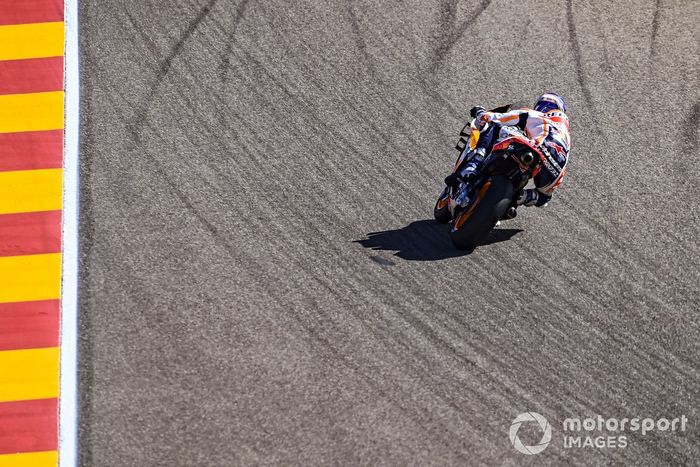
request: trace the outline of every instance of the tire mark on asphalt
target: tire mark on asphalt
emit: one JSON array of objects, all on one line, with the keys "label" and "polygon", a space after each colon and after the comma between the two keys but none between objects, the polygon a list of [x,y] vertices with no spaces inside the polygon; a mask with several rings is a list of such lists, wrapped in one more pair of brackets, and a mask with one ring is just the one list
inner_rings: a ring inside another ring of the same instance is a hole
[{"label": "tire mark on asphalt", "polygon": [[683,144],[682,143],[683,158],[687,157],[694,153],[696,153],[699,148],[698,141],[698,122],[700,122],[700,101],[696,101],[687,116],[684,123],[681,127],[686,131],[682,138]]},{"label": "tire mark on asphalt", "polygon": [[[393,119],[396,126],[404,130],[403,134],[408,136],[417,148],[420,145],[413,136],[414,131],[406,125],[404,118],[407,112],[413,112],[409,102],[404,103],[404,110],[400,109],[393,103],[397,100],[385,97],[384,93],[378,92],[377,87],[371,86],[368,92],[368,95],[382,102],[384,108],[389,108],[394,112],[395,118]],[[380,76],[373,59],[366,51],[366,41],[363,38],[358,24],[358,28],[355,32],[359,35],[355,38],[361,45],[355,44],[366,52],[361,51],[361,56],[367,67],[373,75],[374,82],[384,88],[388,88],[388,86]],[[317,78],[317,70],[303,62],[299,64],[307,74],[306,77],[309,81],[316,83],[318,89],[322,89],[321,83]],[[370,125],[379,132],[375,124],[362,113],[350,100],[342,102],[353,109],[357,114],[362,122]],[[434,176],[427,171],[423,164],[414,164],[415,168],[429,177],[432,182]],[[332,63],[330,63],[326,57],[321,55],[317,57],[332,69],[336,66]],[[279,46],[286,48],[291,54],[295,51],[289,49],[288,45],[281,39]],[[305,47],[305,51],[308,55],[312,55],[313,51],[305,44],[301,44],[300,47]],[[443,130],[433,121],[433,127],[436,133],[440,133]],[[457,138],[457,132],[452,137],[456,142]],[[357,75],[358,82],[362,75]],[[351,15],[355,15],[354,10],[350,9],[352,11]],[[404,160],[410,160],[410,158],[404,158]],[[386,141],[391,141],[388,137]]]},{"label": "tire mark on asphalt", "polygon": [[474,11],[466,21],[459,26],[458,30],[454,30],[455,19],[459,0],[452,0],[446,3],[443,3],[440,12],[439,28],[448,32],[442,36],[435,50],[431,65],[432,70],[426,70],[435,73],[457,42],[461,40],[466,32],[474,25],[481,15],[490,5],[492,0],[481,0]]},{"label": "tire mark on asphalt", "polygon": [[[307,327],[307,331],[312,338],[326,350],[334,355],[334,360],[338,362],[361,378],[382,397],[400,410],[414,423],[424,429],[433,436],[444,442],[455,439],[455,433],[449,433],[448,439],[441,433],[444,429],[435,428],[430,424],[426,424],[411,411],[402,404],[369,375],[362,371],[361,367],[353,362],[342,352],[337,350],[329,340],[324,336],[315,332]],[[466,463],[469,463],[469,458],[465,457],[465,453],[458,451],[455,455]],[[292,316],[298,321],[301,326],[304,326],[303,320],[296,314]],[[430,411],[423,411],[423,415],[429,419],[430,415]]]},{"label": "tire mark on asphalt", "polygon": [[[438,29],[448,31],[439,38],[437,46],[434,51],[434,55],[428,65],[423,70],[418,67],[418,60],[415,61],[417,75],[417,79],[426,95],[431,97],[452,112],[453,116],[460,115],[465,113],[457,109],[437,91],[436,83],[434,78],[444,62],[448,54],[488,7],[492,0],[481,0],[477,8],[465,22],[455,31],[454,26],[458,0],[452,0],[441,8]],[[426,75],[431,74],[432,80]]]},{"label": "tire mark on asphalt", "polygon": [[[389,86],[381,77],[374,58],[367,50],[367,42],[364,38],[360,24],[359,18],[351,3],[347,9],[349,13],[350,24],[355,44],[359,51],[361,59],[370,76],[376,83],[385,88],[389,88]],[[374,87],[371,87],[372,97],[382,101],[386,107],[391,108],[397,116],[405,115],[393,104],[393,100],[387,98]],[[443,130],[438,124],[433,120],[430,122],[436,135],[443,133]],[[405,134],[412,135],[412,133],[405,125],[403,119],[397,117],[396,121],[398,125],[407,130]],[[418,75],[415,79],[421,87],[425,86]],[[305,67],[311,77],[315,76],[307,65]],[[438,96],[446,105],[450,105],[442,96]],[[328,64],[328,59],[320,55],[321,60]],[[410,107],[410,102],[405,104],[406,108]],[[455,132],[454,139],[457,139]],[[281,45],[285,46],[284,41]]]},{"label": "tire mark on asphalt", "polygon": [[583,93],[585,101],[589,108],[593,109],[593,101],[591,92],[588,85],[583,66],[583,60],[581,48],[576,28],[573,9],[573,0],[567,0],[566,7],[566,18],[569,34],[569,43],[571,47],[574,58],[575,69],[578,83]]},{"label": "tire mark on asphalt", "polygon": [[[679,271],[668,264],[662,263],[649,258],[648,252],[642,249],[634,248],[634,255],[629,254],[631,247],[611,231],[598,219],[588,216],[590,218],[585,221],[590,227],[603,233],[605,237],[614,247],[607,250],[608,258],[607,264],[595,266],[597,259],[582,245],[571,244],[568,248],[579,257],[589,259],[591,270],[598,271],[607,271],[607,275],[614,275],[614,271],[644,271],[649,278],[658,277],[660,271],[670,277],[681,277],[685,272]],[[656,303],[658,307],[670,313],[674,311],[672,307],[636,284],[632,278],[624,279],[635,291],[648,300]],[[565,203],[567,211],[577,215],[583,218],[590,214],[579,206],[569,203]],[[555,212],[549,213],[556,218],[560,225],[566,225],[571,222]]]},{"label": "tire mark on asphalt", "polygon": [[[660,271],[664,271],[671,276],[681,273],[667,264],[659,262],[649,258],[649,253],[642,249],[635,248],[635,255],[630,259],[630,254],[625,254],[632,247],[613,232],[605,225],[604,220],[590,216],[590,212],[582,204],[564,203],[568,212],[578,215],[579,221],[600,232],[615,248],[609,250],[608,262],[616,261],[618,269],[634,271],[643,270],[651,277],[656,277]],[[644,290],[638,290],[639,293],[651,300],[658,303],[660,307],[672,311],[671,305],[664,302],[657,297]],[[591,255],[583,246],[571,245],[570,248],[574,248],[581,257],[587,257]],[[618,194],[613,193],[610,199],[614,201],[622,201],[622,197]],[[567,221],[561,224],[566,225]]]},{"label": "tire mark on asphalt", "polygon": [[[180,55],[186,42],[190,39],[198,27],[209,14],[219,0],[209,0],[207,4],[201,8],[198,14],[189,24],[169,53],[163,61],[156,75],[156,81],[137,112],[133,125],[127,125],[131,133],[132,139],[129,143],[131,153],[141,145],[142,130],[146,122],[148,107],[155,97],[163,81],[169,72],[175,59]],[[162,163],[156,158],[145,151],[144,155],[152,161],[155,174],[160,176],[168,185],[187,210],[192,213],[205,229],[211,234],[213,239],[220,243],[236,258],[235,250],[226,240],[223,234],[196,208],[174,180],[170,176]],[[158,48],[138,24],[128,10],[127,15],[132,24],[134,30],[140,34],[155,57],[159,56]]]},{"label": "tire mark on asphalt", "polygon": [[243,20],[250,0],[241,0],[237,5],[234,14],[233,23],[230,31],[228,32],[226,46],[222,55],[222,60],[219,71],[220,71],[220,78],[222,82],[227,80],[229,71],[231,67],[231,54],[236,32],[237,32],[240,24]]},{"label": "tire mark on asphalt", "polygon": [[[589,286],[579,283],[563,274],[561,277],[572,288],[578,289],[583,293],[593,302],[603,305],[607,302],[614,302],[617,296],[612,294],[605,294],[609,296],[600,296],[600,292],[592,290],[588,290]],[[638,286],[631,280],[628,279],[624,282],[646,299],[656,303],[659,308],[672,312],[670,306],[644,290]],[[590,266],[590,271],[600,270],[600,266],[590,253],[581,249],[571,250],[571,253],[581,258],[588,259]],[[562,302],[567,303],[571,309],[575,309],[576,304],[565,295],[560,295],[553,291],[549,293],[554,293],[557,299],[551,303],[551,308],[556,309]],[[678,363],[685,365],[685,370],[689,376],[694,376],[698,369],[680,355],[672,355]],[[525,250],[524,252],[528,257],[532,257],[540,261],[545,262],[547,258],[525,245],[522,245],[518,247]],[[645,354],[640,352],[636,354],[640,360],[651,359],[655,359],[658,363],[657,369],[665,366],[665,362],[654,355]],[[620,268],[634,270],[635,266],[631,265],[626,261],[617,259]],[[540,301],[547,302],[549,301],[546,295],[541,295]],[[578,268],[585,278],[587,272],[580,268]],[[606,338],[616,340],[616,336],[609,336]],[[600,323],[600,329],[604,329],[604,323]],[[640,349],[644,347],[640,341]],[[658,353],[663,353],[668,351],[662,351]],[[602,276],[601,280],[606,280]],[[610,273],[614,272],[611,268]],[[663,270],[658,268],[656,271]],[[616,251],[622,251],[622,248]]]},{"label": "tire mark on asphalt", "polygon": [[369,53],[367,49],[367,45],[364,39],[357,14],[354,7],[354,2],[349,2],[347,6],[347,10],[349,14],[350,24],[352,32],[352,36],[356,46],[360,53],[362,60],[365,64],[371,76],[378,77],[378,71],[374,63],[374,60]]},{"label": "tire mark on asphalt", "polygon": [[[185,45],[200,25],[210,13],[219,0],[209,0],[199,11],[197,15],[191,20],[176,42],[165,57],[161,61],[160,65],[156,73],[155,81],[152,85],[145,99],[138,105],[132,127],[132,133],[134,140],[138,143],[140,139],[140,129],[147,118],[147,113],[151,102],[159,90],[162,83],[170,71],[175,60],[181,53]],[[144,35],[142,28],[137,25],[131,13],[127,10],[127,15],[134,25],[134,30]],[[153,41],[150,41],[152,47],[154,47]]]},{"label": "tire mark on asphalt", "polygon": [[602,49],[603,57],[603,62],[601,66],[602,71],[609,74],[612,69],[612,67],[609,59],[608,44],[604,30],[604,22],[601,18],[600,12],[598,9],[594,9],[594,16],[595,22],[597,26],[597,32],[600,38],[599,43]]},{"label": "tire mark on asphalt", "polygon": [[[362,57],[366,64],[376,72],[373,58],[366,52],[366,43],[363,39],[358,20],[353,8],[349,7],[351,22],[355,24],[356,28],[353,28],[353,35],[357,45],[361,52]],[[399,118],[395,118],[395,123],[406,130],[406,134],[411,135],[411,131],[403,122],[400,116],[405,115],[405,111],[400,110],[393,104],[393,100],[386,98],[380,93],[376,93],[374,88],[371,88],[373,92],[373,96],[381,100],[385,106],[391,108]],[[316,85],[317,90],[324,90],[323,82],[318,79],[314,69],[310,68],[304,61],[296,63],[301,66],[306,74],[305,78]],[[352,101],[347,100],[342,102],[342,104],[352,108],[361,120],[372,127],[375,131],[383,134],[373,122],[364,115]],[[278,31],[270,25],[272,32],[276,34],[279,39],[278,46],[284,48],[288,51],[290,56],[296,52],[290,49],[288,45]],[[260,67],[267,69],[260,61],[255,59],[248,52],[242,51]],[[415,169],[427,175],[431,175],[422,165],[416,164]],[[313,52],[307,45],[302,43],[299,47],[305,47],[305,51],[307,55],[312,56]],[[315,55],[323,62],[334,68],[334,64],[328,62],[326,58],[322,56]],[[385,86],[385,84],[378,76],[374,76],[378,84]],[[300,96],[295,98],[303,100],[301,96],[303,93],[292,94],[292,97],[299,95]],[[395,144],[392,144],[397,152],[402,152]],[[272,79],[273,73],[268,71],[266,74]],[[282,82],[278,80],[278,85],[283,86]],[[311,104],[307,103],[308,107],[311,108]],[[391,141],[390,137],[385,140]]]},{"label": "tire mark on asphalt", "polygon": [[[373,77],[381,82],[373,57],[369,53],[367,49],[367,44],[363,37],[359,19],[352,5],[349,3],[348,8],[351,28],[353,33],[353,39],[361,55],[363,61]],[[453,32],[443,39],[437,47],[442,51],[442,56],[437,61],[433,58],[427,68],[437,70],[436,62],[442,62],[447,54],[464,33],[485,9],[492,0],[482,0],[480,7],[468,21],[466,21],[460,31]],[[424,75],[427,70],[419,70],[416,64],[416,79],[421,88],[435,100],[441,103],[455,115],[459,115],[461,113],[456,109],[428,83]],[[456,7],[459,0],[452,0],[448,8],[447,16],[451,19],[452,24],[456,13]],[[434,122],[433,123],[439,133],[441,131],[440,127]]]},{"label": "tire mark on asphalt", "polygon": [[[615,300],[616,296],[613,291],[603,291],[601,296],[601,290],[588,290],[591,286],[582,286],[574,279],[562,274],[558,278],[563,282],[568,283],[571,289],[576,289],[594,303],[600,303],[606,310],[605,304]],[[648,361],[649,366],[656,362],[658,368],[662,369],[669,364],[652,352],[648,352],[648,347],[639,342],[638,346],[632,349],[639,361]],[[605,323],[594,315],[590,315],[592,320],[596,325],[591,327],[606,335],[607,341],[615,341],[620,347],[624,346],[623,336],[618,333],[612,334],[605,332]],[[684,370],[689,378],[697,375],[699,368],[683,356],[674,354],[668,351],[663,352],[672,355],[678,363],[683,364],[686,368],[677,367],[678,370]],[[556,294],[555,300],[552,304],[554,308],[557,302],[564,303],[571,309],[576,309],[576,305],[572,298],[562,294],[558,294],[553,289],[548,292]],[[529,256],[541,261],[546,259],[542,253],[527,245],[523,245]],[[655,301],[664,309],[670,307],[655,297],[646,294],[645,298]],[[630,287],[634,287],[634,283],[629,279],[624,282]],[[592,258],[587,258],[592,265],[598,263]],[[582,257],[586,257],[586,253],[579,250],[578,254]],[[546,296],[542,295],[543,300],[549,300]],[[645,335],[647,346],[650,342]],[[630,334],[629,339],[636,340]],[[640,293],[639,289],[634,291]],[[582,273],[586,272],[581,268]]]},{"label": "tire mark on asphalt", "polygon": [[182,51],[184,46],[199,26],[209,14],[218,1],[219,0],[209,0],[200,10],[196,17],[192,19],[175,44],[166,56],[162,61],[156,76],[156,83],[152,88],[157,88],[169,72],[175,59],[179,56]]},{"label": "tire mark on asphalt", "polygon": [[[239,52],[281,90],[283,91],[285,95],[297,103],[302,104],[301,107],[308,110],[303,116],[316,124],[317,127],[326,129],[321,134],[323,138],[332,138],[329,143],[337,145],[339,141],[347,148],[354,148],[353,143],[339,132],[330,127],[324,120],[317,116],[311,103],[300,93],[294,93],[284,82],[277,78],[268,70],[266,66],[244,49],[239,49]],[[389,182],[399,187],[406,193],[412,193],[417,199],[418,195],[406,184],[404,180],[397,175],[391,173],[371,159],[364,161],[371,166]],[[260,94],[262,98],[268,101],[268,104],[275,105],[267,96]],[[331,163],[331,158],[325,158],[321,161],[327,165]],[[251,89],[258,92],[254,85],[251,81]],[[347,172],[343,175],[347,176]],[[359,173],[355,175],[359,177]]]},{"label": "tire mark on asphalt", "polygon": [[652,22],[651,40],[650,53],[654,58],[657,54],[657,48],[658,32],[660,20],[661,0],[655,0]]},{"label": "tire mark on asphalt", "polygon": [[[483,261],[483,264],[472,263],[470,276],[479,279],[471,286],[478,289],[491,298],[489,302],[495,313],[509,309],[513,303],[506,301],[498,284],[519,281],[519,277],[515,276],[508,279],[502,276],[507,272],[498,267],[499,262],[497,259],[493,261]],[[563,308],[576,312],[578,309],[577,305],[567,294],[558,292],[556,288],[548,288],[546,291],[542,289],[535,289],[529,292],[536,298],[535,302],[541,305],[543,309],[549,309],[554,310],[562,308],[562,304],[567,306]],[[544,259],[537,250],[526,245],[520,247],[527,256],[540,261]],[[585,402],[578,394],[572,393],[568,395],[570,401],[576,401],[586,409],[596,411],[596,407]],[[524,369],[530,370],[526,374],[538,374],[536,366],[526,362],[518,362],[517,357],[510,355],[516,358],[514,363]],[[477,334],[477,340],[485,342],[484,348],[480,350],[482,354],[490,355],[490,345],[486,336]],[[491,354],[491,359],[499,364],[500,368],[510,368],[513,364],[508,364]],[[603,304],[604,302],[596,297],[595,292],[591,292],[586,295],[596,303]],[[507,387],[523,387],[525,382],[521,381],[515,382],[509,381]],[[579,329],[578,323],[573,322],[571,329]],[[570,315],[572,319],[576,320],[579,315],[575,313]],[[449,284],[440,284],[449,290]],[[600,339],[601,345],[605,343],[605,339]],[[574,281],[570,280],[568,282],[575,285]],[[562,275],[560,277],[566,280],[566,276]]]},{"label": "tire mark on asphalt", "polygon": [[679,138],[679,149],[681,153],[679,157],[675,157],[672,164],[676,180],[679,185],[691,189],[697,189],[692,187],[693,181],[688,175],[693,169],[697,170],[697,162],[692,159],[692,154],[697,154],[699,148],[698,143],[698,122],[700,122],[700,101],[696,101],[690,110],[687,116],[679,126],[681,134]]},{"label": "tire mark on asphalt", "polygon": [[[573,52],[575,69],[578,83],[583,93],[584,99],[586,104],[591,111],[595,110],[592,95],[584,69],[582,53],[574,17],[573,6],[573,0],[567,0],[566,9],[566,16],[569,34],[569,42]],[[624,246],[620,240],[600,221],[588,216],[588,213],[578,206],[570,205],[569,207],[575,212],[580,212],[582,221],[594,226],[603,232],[607,238],[617,246],[619,251],[624,251]],[[649,260],[644,252],[640,252],[640,254],[634,262],[637,265],[651,272],[652,268],[647,264]],[[604,130],[600,126],[595,126],[593,131],[600,137],[603,142],[603,146],[610,147],[610,140]]]}]

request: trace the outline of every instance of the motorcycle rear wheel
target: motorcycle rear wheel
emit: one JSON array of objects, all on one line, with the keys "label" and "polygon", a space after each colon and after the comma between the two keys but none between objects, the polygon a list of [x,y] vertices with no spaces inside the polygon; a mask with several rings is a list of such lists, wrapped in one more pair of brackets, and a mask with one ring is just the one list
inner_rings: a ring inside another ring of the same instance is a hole
[{"label": "motorcycle rear wheel", "polygon": [[478,190],[475,201],[465,210],[455,214],[450,233],[451,240],[456,248],[464,250],[472,250],[479,245],[505,213],[511,203],[514,193],[514,189],[509,179],[502,176],[494,176],[486,181]]}]

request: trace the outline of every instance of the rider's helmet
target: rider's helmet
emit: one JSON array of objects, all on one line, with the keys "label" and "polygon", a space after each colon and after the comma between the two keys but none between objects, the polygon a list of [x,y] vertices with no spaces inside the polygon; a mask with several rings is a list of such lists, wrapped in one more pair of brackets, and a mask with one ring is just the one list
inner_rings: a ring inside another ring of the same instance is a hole
[{"label": "rider's helmet", "polygon": [[561,96],[551,93],[545,93],[537,98],[535,103],[534,110],[544,113],[549,112],[553,110],[559,110],[566,113],[567,108],[566,104]]}]

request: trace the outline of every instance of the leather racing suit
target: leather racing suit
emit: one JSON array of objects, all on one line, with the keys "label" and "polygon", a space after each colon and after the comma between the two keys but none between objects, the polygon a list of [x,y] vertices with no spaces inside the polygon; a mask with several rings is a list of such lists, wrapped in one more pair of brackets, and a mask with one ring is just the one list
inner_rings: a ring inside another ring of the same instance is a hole
[{"label": "leather racing suit", "polygon": [[[497,124],[490,126],[491,130],[500,129],[499,125],[504,126],[517,126],[532,140],[540,147],[545,157],[542,168],[533,178],[535,189],[524,189],[517,199],[517,205],[534,206],[544,206],[550,201],[553,192],[561,183],[565,175],[570,147],[569,120],[565,113],[558,110],[543,113],[529,109],[517,109],[505,113],[483,112],[476,114],[477,127],[482,130],[486,123]],[[494,143],[499,140],[501,131],[486,131],[481,137],[475,149],[464,158],[463,168],[459,169],[459,173],[463,178],[467,178],[478,170],[485,156],[491,149]]]}]

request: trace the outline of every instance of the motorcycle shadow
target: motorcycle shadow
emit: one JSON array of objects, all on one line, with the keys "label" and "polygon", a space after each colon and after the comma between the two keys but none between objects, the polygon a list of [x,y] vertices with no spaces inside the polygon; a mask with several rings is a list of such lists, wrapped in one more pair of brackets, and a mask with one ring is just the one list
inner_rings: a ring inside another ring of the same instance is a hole
[{"label": "motorcycle shadow", "polygon": [[[396,251],[395,256],[406,260],[417,261],[434,261],[463,256],[470,254],[474,251],[464,251],[456,249],[452,244],[449,238],[450,225],[446,224],[439,224],[430,219],[413,222],[403,228],[391,230],[367,233],[367,238],[353,241],[371,250]],[[523,231],[522,229],[493,229],[479,247],[509,240],[515,235]]]}]

